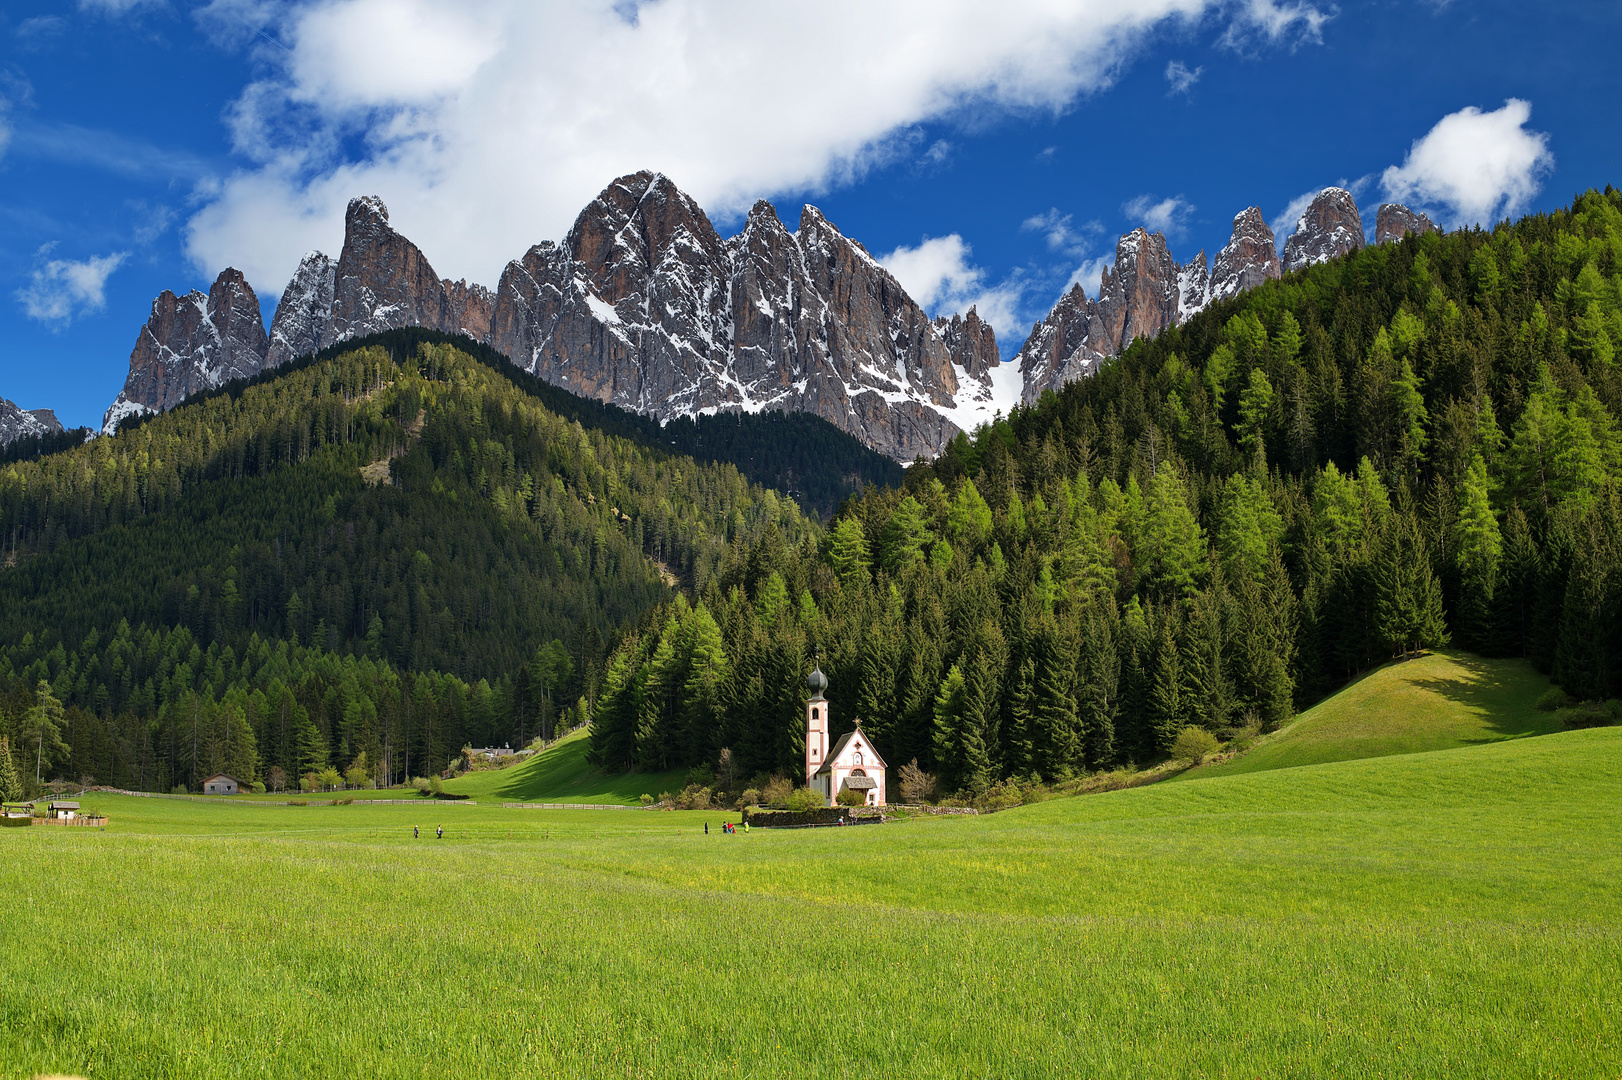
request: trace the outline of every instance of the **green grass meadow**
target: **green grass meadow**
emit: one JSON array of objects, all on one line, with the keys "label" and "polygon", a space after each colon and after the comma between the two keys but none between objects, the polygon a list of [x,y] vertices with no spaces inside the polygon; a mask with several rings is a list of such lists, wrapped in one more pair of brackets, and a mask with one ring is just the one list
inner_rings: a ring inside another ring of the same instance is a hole
[{"label": "green grass meadow", "polygon": [[935,818],[864,827],[702,835],[726,814],[520,810],[481,805],[264,806],[110,797],[108,829],[0,829],[0,933],[0,1076],[69,1072],[96,1077],[558,1076],[569,1077],[1616,1077],[1622,1069],[1622,830],[1614,806],[1622,785],[1622,729],[1597,729],[1445,750],[1181,782],[1041,803],[981,818]]},{"label": "green grass meadow", "polygon": [[1303,713],[1240,757],[1185,772],[1182,779],[1231,775],[1329,762],[1461,747],[1560,731],[1563,725],[1551,714],[1537,711],[1535,702],[1552,684],[1524,659],[1486,659],[1461,651],[1443,650],[1378,667]]},{"label": "green grass meadow", "polygon": [[640,795],[679,791],[685,784],[685,769],[662,773],[607,775],[595,769],[585,760],[590,738],[588,729],[582,729],[554,743],[523,764],[505,769],[473,772],[446,782],[444,790],[484,801],[638,804]]}]

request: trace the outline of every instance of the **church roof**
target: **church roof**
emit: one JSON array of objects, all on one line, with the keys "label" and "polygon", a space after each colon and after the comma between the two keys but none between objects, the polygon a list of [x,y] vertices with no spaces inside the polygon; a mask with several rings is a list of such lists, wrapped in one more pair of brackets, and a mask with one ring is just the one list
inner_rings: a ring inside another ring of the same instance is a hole
[{"label": "church roof", "polygon": [[818,771],[816,775],[831,771],[831,764],[837,760],[850,742],[857,737],[864,737],[865,749],[873,755],[874,761],[866,764],[878,768],[887,768],[886,764],[871,743],[871,739],[866,739],[865,734],[859,728],[840,736],[825,757],[822,766]]},{"label": "church roof", "polygon": [[853,775],[846,778],[844,782],[845,786],[853,790],[872,790],[877,788],[877,781],[871,776],[857,776]]}]

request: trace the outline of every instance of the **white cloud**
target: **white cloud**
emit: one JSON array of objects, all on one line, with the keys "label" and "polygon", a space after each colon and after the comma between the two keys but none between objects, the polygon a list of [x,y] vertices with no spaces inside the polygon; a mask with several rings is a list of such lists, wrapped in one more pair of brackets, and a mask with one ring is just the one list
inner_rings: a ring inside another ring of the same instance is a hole
[{"label": "white cloud", "polygon": [[942,237],[926,238],[916,247],[903,246],[877,258],[915,301],[933,315],[961,313],[973,306],[983,320],[991,324],[1001,339],[1018,334],[1024,326],[1020,313],[1025,284],[1018,274],[995,286],[986,285],[984,270],[970,263],[971,247],[956,233]]},{"label": "white cloud", "polygon": [[1294,47],[1304,43],[1316,44],[1322,43],[1322,27],[1339,13],[1333,6],[1326,11],[1305,2],[1282,3],[1277,0],[1244,0],[1237,15],[1229,25],[1219,43],[1240,52],[1250,52],[1258,39],[1275,45],[1289,39]]},{"label": "white cloud", "polygon": [[949,162],[955,148],[948,140],[938,139],[924,153],[919,161],[920,165],[933,168],[940,168]]},{"label": "white cloud", "polygon": [[1277,242],[1281,247],[1289,235],[1294,233],[1302,215],[1310,204],[1324,189],[1314,188],[1293,198],[1282,211],[1275,215],[1270,224]]},{"label": "white cloud", "polygon": [[1028,218],[1022,223],[1021,231],[1043,233],[1049,249],[1072,257],[1078,257],[1087,251],[1087,235],[1101,231],[1095,222],[1079,227],[1073,226],[1073,215],[1061,213],[1056,207],[1046,212]]},{"label": "white cloud", "polygon": [[1139,223],[1151,231],[1161,232],[1170,237],[1181,235],[1185,228],[1187,220],[1195,208],[1181,196],[1174,196],[1156,201],[1152,195],[1141,195],[1122,205],[1122,213],[1131,221]]},{"label": "white cloud", "polygon": [[1170,86],[1169,94],[1187,94],[1199,80],[1203,72],[1203,66],[1191,69],[1182,60],[1172,60],[1168,64],[1164,74]]},{"label": "white cloud", "polygon": [[[1168,21],[1236,10],[1233,0],[1007,0],[991,8],[977,0],[829,0],[811,12],[748,0],[663,0],[626,11],[609,0],[315,0],[280,12],[270,31],[291,53],[256,36],[255,57],[271,74],[246,88],[230,115],[235,148],[250,164],[224,181],[187,226],[188,252],[207,271],[232,263],[273,296],[308,248],[337,249],[346,201],[357,194],[382,195],[398,228],[423,246],[440,274],[494,283],[503,265],[538,240],[562,236],[578,212],[612,177],[641,168],[662,169],[725,222],[762,196],[814,192],[849,181],[874,164],[915,149],[922,124],[979,120],[1006,111],[1061,111],[1085,93],[1108,86],[1148,32]],[[243,9],[256,34],[267,10],[246,0],[215,0]],[[1274,36],[1311,18],[1295,10]],[[1256,3],[1237,8],[1240,21],[1254,22]]]},{"label": "white cloud", "polygon": [[[14,294],[30,318],[64,327],[76,316],[102,309],[105,303],[104,288],[107,277],[129,257],[129,252],[116,252],[103,256],[93,256],[83,261],[61,260],[44,261],[31,272],[29,283]],[[41,258],[49,254],[52,245],[46,245],[36,254]]]},{"label": "white cloud", "polygon": [[78,5],[79,10],[113,16],[123,15],[142,7],[163,7],[165,0],[79,0]]},{"label": "white cloud", "polygon": [[67,29],[67,19],[56,15],[46,15],[27,18],[18,23],[15,33],[17,40],[26,49],[43,47],[47,43],[57,38]]},{"label": "white cloud", "polygon": [[1530,102],[1511,98],[1498,110],[1485,113],[1471,106],[1444,117],[1422,138],[1414,142],[1403,164],[1387,168],[1380,179],[1386,196],[1393,201],[1411,201],[1431,208],[1445,208],[1453,225],[1489,224],[1524,208],[1541,188],[1542,178],[1554,164],[1546,134],[1525,129],[1531,115]]},{"label": "white cloud", "polygon": [[1064,287],[1064,291],[1068,291],[1073,285],[1080,284],[1086,294],[1096,300],[1101,290],[1102,274],[1105,269],[1113,265],[1113,258],[1107,255],[1084,260],[1071,274]]}]

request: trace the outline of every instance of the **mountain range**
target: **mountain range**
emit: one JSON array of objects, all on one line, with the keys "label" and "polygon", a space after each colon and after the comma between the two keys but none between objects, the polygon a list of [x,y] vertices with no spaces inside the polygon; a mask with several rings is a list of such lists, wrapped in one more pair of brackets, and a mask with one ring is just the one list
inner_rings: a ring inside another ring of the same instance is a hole
[{"label": "mountain range", "polygon": [[[171,408],[188,396],[356,337],[406,326],[462,334],[496,349],[522,369],[572,392],[659,419],[727,412],[789,411],[816,414],[900,462],[937,455],[955,435],[991,418],[997,407],[991,375],[1001,364],[994,330],[975,312],[932,319],[868,250],[808,204],[791,232],[768,201],[756,202],[739,234],[723,239],[698,204],[664,175],[643,171],[614,180],[581,212],[562,244],[544,240],[505,266],[496,287],[439,278],[422,250],[392,227],[383,200],[368,195],[349,202],[341,254],[308,253],[284,290],[267,333],[256,293],[239,270],[228,267],[205,293],[160,293],[133,349],[126,384],[103,418],[105,433],[129,416]],[[1328,187],[1311,202],[1279,256],[1275,235],[1256,206],[1235,216],[1231,239],[1208,268],[1204,251],[1182,265],[1173,260],[1163,234],[1139,227],[1121,238],[1094,300],[1074,285],[1033,329],[1016,355],[1024,404],[1091,371],[1139,337],[1150,337],[1258,284],[1355,250],[1365,243],[1361,217],[1349,191]],[[1379,208],[1376,242],[1436,229],[1425,216],[1391,203]]]}]

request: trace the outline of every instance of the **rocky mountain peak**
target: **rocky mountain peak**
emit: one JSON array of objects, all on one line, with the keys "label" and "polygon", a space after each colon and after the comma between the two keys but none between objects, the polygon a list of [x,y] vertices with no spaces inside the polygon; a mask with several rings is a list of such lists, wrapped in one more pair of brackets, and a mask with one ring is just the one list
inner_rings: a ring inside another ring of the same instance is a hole
[{"label": "rocky mountain peak", "polygon": [[1280,278],[1281,270],[1275,236],[1259,208],[1252,206],[1235,216],[1230,240],[1217,255],[1211,274],[1210,299],[1213,303],[1229,299],[1268,280]]},{"label": "rocky mountain peak", "polygon": [[167,410],[190,394],[211,389],[233,379],[252,376],[261,370],[269,347],[256,294],[240,271],[229,267],[218,276],[207,295],[195,290],[180,298],[167,289],[159,295],[133,349],[125,387],[104,416],[104,431],[112,432],[120,420],[138,412]]},{"label": "rocky mountain peak", "polygon": [[979,317],[975,307],[971,306],[967,313],[947,318],[943,316],[935,318],[935,325],[947,347],[954,365],[963,369],[972,380],[985,381],[991,370],[1001,364],[994,329]]},{"label": "rocky mountain peak", "polygon": [[1409,233],[1417,235],[1439,231],[1438,227],[1423,213],[1417,213],[1404,205],[1387,203],[1380,206],[1377,212],[1375,236],[1375,244],[1381,244],[1399,240]]},{"label": "rocky mountain peak", "polygon": [[1312,201],[1299,219],[1296,230],[1286,242],[1282,259],[1282,269],[1286,272],[1296,271],[1340,256],[1364,247],[1364,233],[1360,215],[1350,192],[1337,186],[1323,189]]},{"label": "rocky mountain peak", "polygon": [[444,284],[417,246],[390,227],[388,209],[379,197],[367,196],[350,200],[345,218],[345,241],[336,267],[331,318],[320,341],[321,347],[353,337],[404,326],[423,326],[444,330],[452,311]]},{"label": "rocky mountain peak", "polygon": [[1139,227],[1118,240],[1113,276],[1107,274],[1101,287],[1097,308],[1115,352],[1123,349],[1139,336],[1152,337],[1178,321],[1180,268],[1170,254],[1163,234]]},{"label": "rocky mountain peak", "polygon": [[270,343],[264,366],[277,367],[297,357],[314,353],[332,338],[329,330],[334,298],[336,263],[318,250],[305,254],[293,277],[287,285],[277,306],[269,335]]},{"label": "rocky mountain peak", "polygon": [[10,400],[0,397],[0,446],[5,446],[16,439],[61,432],[64,428],[51,409],[24,410]]}]

